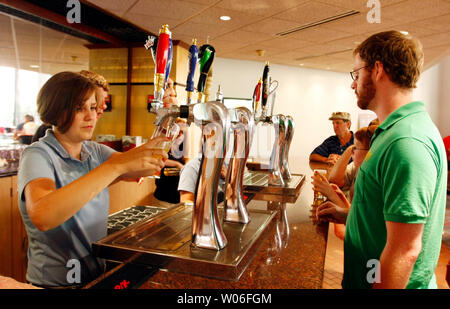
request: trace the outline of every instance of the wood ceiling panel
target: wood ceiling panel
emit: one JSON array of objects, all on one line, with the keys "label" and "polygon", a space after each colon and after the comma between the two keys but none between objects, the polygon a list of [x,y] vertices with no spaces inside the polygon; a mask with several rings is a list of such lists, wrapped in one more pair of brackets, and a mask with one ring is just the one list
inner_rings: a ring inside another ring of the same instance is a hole
[{"label": "wood ceiling panel", "polygon": [[99,7],[110,12],[115,12],[115,14],[120,16],[124,14],[136,1],[137,0],[110,0],[104,1],[106,0],[90,0],[88,1]]},{"label": "wood ceiling panel", "polygon": [[[152,33],[158,35],[162,24],[168,24],[171,31],[172,31],[174,26],[181,22],[177,19],[157,16],[149,16],[144,14],[136,13],[127,13],[123,18],[130,22],[136,24]],[[173,36],[177,33],[172,33]],[[145,43],[145,38],[143,43]]]},{"label": "wood ceiling panel", "polygon": [[[155,16],[164,18],[164,17],[181,21],[191,17],[207,7],[206,5],[199,4],[177,0],[141,0],[128,11],[128,13],[133,14],[141,14],[149,16]],[[126,14],[124,17],[126,18]]]},{"label": "wood ceiling panel", "polygon": [[[213,7],[203,11],[191,19],[190,22],[196,23],[200,23],[209,25],[214,26],[218,26],[230,29],[237,29],[244,26],[248,25],[263,19],[263,17],[256,15],[238,11],[225,8]],[[231,20],[227,21],[223,21],[219,19],[222,15],[230,16]]]},{"label": "wood ceiling panel", "polygon": [[341,14],[347,11],[346,9],[340,8],[319,2],[309,1],[289,10],[283,12],[275,15],[276,18],[286,20],[297,22],[301,24],[306,24],[322,20],[331,16]]},{"label": "wood ceiling panel", "polygon": [[243,27],[242,30],[270,34],[274,35],[278,33],[286,31],[301,26],[301,24],[297,22],[289,21],[271,17],[272,18],[267,18],[248,25]]},{"label": "wood ceiling panel", "polygon": [[324,43],[338,39],[347,37],[351,34],[344,32],[335,30],[321,26],[317,26],[315,27],[309,28],[283,36],[283,37],[288,38],[294,40],[299,40],[308,42],[319,43]]},{"label": "wood ceiling panel", "polygon": [[224,0],[217,4],[217,8],[229,9],[237,11],[248,14],[256,15],[264,17],[269,17],[279,13],[295,7],[301,4],[310,1],[308,0],[248,0],[244,1],[240,0]]},{"label": "wood ceiling panel", "polygon": [[450,13],[450,3],[443,0],[410,0],[389,6],[385,9],[381,11],[381,20],[384,17],[402,22],[412,22],[416,20],[419,20],[436,17]]},{"label": "wood ceiling panel", "polygon": [[[320,0],[316,1],[319,2],[330,5],[342,8],[359,11],[365,14],[371,9],[367,7],[368,0],[364,0],[360,1],[356,0]],[[381,8],[384,8],[390,5],[394,4],[398,4],[407,0],[381,0],[380,2]]]}]

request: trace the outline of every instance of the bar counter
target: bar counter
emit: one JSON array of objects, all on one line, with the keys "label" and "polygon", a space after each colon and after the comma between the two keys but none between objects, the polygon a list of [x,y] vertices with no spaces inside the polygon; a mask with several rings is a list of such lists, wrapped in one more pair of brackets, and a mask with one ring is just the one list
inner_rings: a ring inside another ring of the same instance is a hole
[{"label": "bar counter", "polygon": [[[327,223],[319,225],[313,222],[311,203],[300,199],[294,204],[273,203],[265,201],[250,201],[249,209],[255,208],[262,209],[278,210],[276,227],[262,243],[256,254],[239,280],[235,282],[214,279],[160,270],[142,285],[142,289],[158,288],[189,289],[275,289],[320,289],[322,285],[328,227]],[[283,224],[287,221],[287,225]]]},{"label": "bar counter", "polygon": [[[240,277],[236,280],[221,280],[198,275],[193,275],[182,272],[168,271],[164,269],[158,269],[147,279],[139,285],[139,289],[318,289],[322,287],[328,229],[328,224],[317,224],[315,217],[315,209],[312,205],[313,197],[309,173],[306,178],[302,187],[300,195],[294,203],[279,202],[283,198],[279,196],[273,196],[274,201],[267,201],[267,195],[263,195],[266,200],[251,199],[247,209],[259,211],[264,210],[277,211],[275,221],[268,232],[266,237],[259,243],[252,258]],[[88,286],[88,288],[114,274],[114,269]],[[116,268],[120,269],[126,263],[122,263]]]}]

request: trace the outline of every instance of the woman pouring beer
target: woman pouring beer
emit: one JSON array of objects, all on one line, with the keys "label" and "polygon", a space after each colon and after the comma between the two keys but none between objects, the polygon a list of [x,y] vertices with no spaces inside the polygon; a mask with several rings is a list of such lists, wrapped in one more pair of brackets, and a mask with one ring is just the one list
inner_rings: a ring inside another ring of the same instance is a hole
[{"label": "woman pouring beer", "polygon": [[[44,85],[37,96],[37,107],[41,120],[52,127],[40,141],[34,143],[25,149],[20,160],[18,179],[19,206],[29,239],[27,281],[33,285],[51,288],[86,284],[100,275],[104,270],[104,262],[92,255],[91,244],[106,236],[109,205],[108,186],[117,181],[144,176],[151,176],[162,168],[168,155],[161,150],[152,149],[155,144],[162,141],[165,137],[154,139],[143,145],[124,153],[119,153],[108,147],[91,141],[97,119],[96,85],[78,73],[62,72],[53,76]],[[68,274],[75,267],[79,272],[79,279]],[[162,158],[157,160],[154,156]]]}]

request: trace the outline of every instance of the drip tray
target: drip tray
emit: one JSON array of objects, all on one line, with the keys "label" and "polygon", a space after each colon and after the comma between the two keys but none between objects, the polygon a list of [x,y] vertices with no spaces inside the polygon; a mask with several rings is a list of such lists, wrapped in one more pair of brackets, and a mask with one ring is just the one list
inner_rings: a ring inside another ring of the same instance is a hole
[{"label": "drip tray", "polygon": [[305,175],[301,174],[292,174],[292,178],[289,180],[285,180],[286,183],[285,186],[268,186],[269,175],[267,172],[255,171],[249,171],[244,174],[243,180],[244,192],[252,193],[269,194],[287,195],[298,196],[305,179]]},{"label": "drip tray", "polygon": [[[271,232],[275,222],[276,211],[248,210],[251,221],[247,224],[223,222],[223,229],[229,244],[223,249],[218,251],[193,247],[191,243],[192,206],[181,204],[150,219],[140,222],[108,236],[93,245],[93,251],[96,256],[110,260],[122,262],[134,256],[133,262],[159,267],[166,270],[204,276],[224,280],[238,280],[250,262],[265,237]],[[223,217],[223,209],[219,207],[219,218]]]}]

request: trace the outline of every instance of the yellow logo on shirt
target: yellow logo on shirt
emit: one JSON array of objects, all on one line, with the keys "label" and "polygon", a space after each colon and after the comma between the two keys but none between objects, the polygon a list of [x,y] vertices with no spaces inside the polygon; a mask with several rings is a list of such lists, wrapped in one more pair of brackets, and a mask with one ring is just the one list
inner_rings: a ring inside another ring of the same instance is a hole
[{"label": "yellow logo on shirt", "polygon": [[372,151],[371,153],[370,149],[366,155],[365,159],[363,160],[367,162],[370,158],[372,155]]}]

